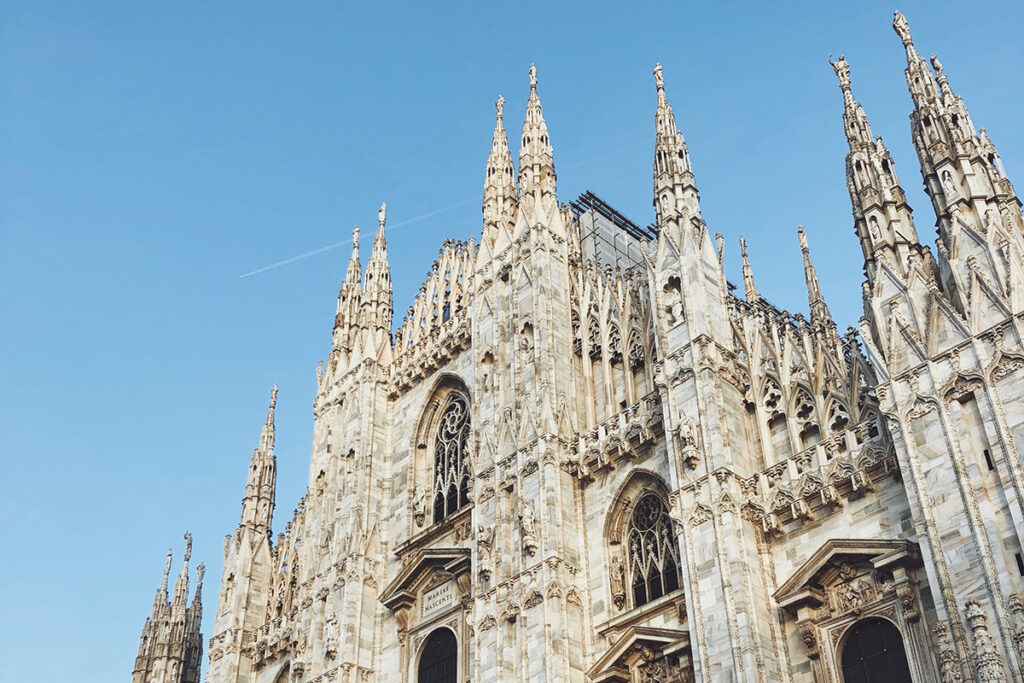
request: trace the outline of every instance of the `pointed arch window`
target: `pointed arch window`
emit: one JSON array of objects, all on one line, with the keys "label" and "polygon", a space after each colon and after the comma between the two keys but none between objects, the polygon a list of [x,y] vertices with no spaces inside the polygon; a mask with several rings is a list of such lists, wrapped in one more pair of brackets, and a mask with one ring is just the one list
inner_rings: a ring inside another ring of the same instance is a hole
[{"label": "pointed arch window", "polygon": [[678,545],[666,503],[657,494],[647,493],[640,498],[634,507],[630,520],[627,539],[629,556],[629,571],[634,607],[638,607],[661,597],[678,589],[680,584]]},{"label": "pointed arch window", "polygon": [[469,484],[470,480],[468,446],[470,427],[470,418],[468,402],[460,393],[452,393],[443,411],[436,429],[434,445],[434,490],[433,519],[436,524],[469,503]]}]

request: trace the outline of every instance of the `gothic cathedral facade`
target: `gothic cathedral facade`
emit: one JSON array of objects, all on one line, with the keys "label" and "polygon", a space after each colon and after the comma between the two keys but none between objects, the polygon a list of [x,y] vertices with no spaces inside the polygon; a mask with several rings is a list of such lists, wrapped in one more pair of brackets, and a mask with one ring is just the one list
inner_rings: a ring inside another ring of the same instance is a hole
[{"label": "gothic cathedral facade", "polygon": [[[240,524],[228,538],[209,657],[208,683],[446,682],[1011,681],[1024,678],[1024,233],[1020,202],[984,129],[977,130],[937,59],[918,55],[905,19],[897,12],[893,25],[906,52],[913,140],[938,229],[934,251],[921,243],[892,158],[855,98],[845,58],[833,63],[843,97],[847,181],[865,274],[861,328],[840,333],[823,299],[803,228],[798,229],[809,299],[809,317],[779,310],[758,292],[742,238],[743,292],[735,294],[723,271],[723,239],[703,222],[693,166],[656,67],[655,225],[640,228],[590,192],[565,205],[556,198],[556,173],[533,68],[517,171],[507,141],[500,98],[483,193],[480,241],[446,242],[405,319],[394,334],[384,206],[365,272],[355,247],[340,291],[330,354],[319,368],[308,489],[289,521],[275,533],[274,397],[248,472]],[[187,563],[171,602],[162,585],[136,661],[135,683],[193,683],[198,617],[185,609]]]}]

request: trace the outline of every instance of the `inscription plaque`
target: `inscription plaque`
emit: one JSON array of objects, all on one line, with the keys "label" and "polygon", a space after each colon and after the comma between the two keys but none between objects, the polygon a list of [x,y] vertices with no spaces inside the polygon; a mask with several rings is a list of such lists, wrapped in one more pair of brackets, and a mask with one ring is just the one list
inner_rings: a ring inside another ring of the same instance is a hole
[{"label": "inscription plaque", "polygon": [[424,593],[422,603],[422,615],[425,616],[451,606],[454,602],[455,594],[452,580],[446,582]]}]

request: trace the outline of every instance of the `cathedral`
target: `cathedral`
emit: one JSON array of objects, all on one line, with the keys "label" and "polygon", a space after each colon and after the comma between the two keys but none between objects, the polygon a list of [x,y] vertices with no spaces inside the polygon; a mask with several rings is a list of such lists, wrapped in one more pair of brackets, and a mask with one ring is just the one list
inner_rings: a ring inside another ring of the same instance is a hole
[{"label": "cathedral", "polygon": [[[847,60],[832,61],[841,94],[853,228],[864,258],[863,317],[857,330],[839,331],[823,298],[803,227],[798,228],[810,314],[781,311],[759,292],[741,237],[742,291],[725,280],[724,241],[702,218],[695,169],[657,67],[652,226],[638,226],[590,192],[566,204],[558,201],[552,148],[532,67],[517,168],[507,141],[501,97],[484,178],[480,240],[446,241],[402,323],[394,325],[384,205],[366,267],[354,249],[338,296],[330,352],[318,368],[308,488],[289,520],[275,519],[275,390],[247,474],[240,523],[227,538],[209,655],[208,683],[716,682],[912,682],[1021,681],[1024,673],[1024,227],[1020,202],[987,133],[976,126],[936,56],[920,56],[903,15],[892,23],[905,51],[912,137],[938,232],[934,247],[921,242],[892,158],[854,95]],[[168,597],[169,560],[140,644],[132,683],[198,683],[201,649],[199,587],[188,606],[188,549],[180,577]]]}]

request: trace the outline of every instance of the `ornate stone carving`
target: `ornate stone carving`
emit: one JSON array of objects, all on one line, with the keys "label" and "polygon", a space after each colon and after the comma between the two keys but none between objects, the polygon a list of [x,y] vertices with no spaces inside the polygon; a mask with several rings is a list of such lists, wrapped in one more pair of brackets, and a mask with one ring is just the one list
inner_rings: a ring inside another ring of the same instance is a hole
[{"label": "ornate stone carving", "polygon": [[1008,683],[1002,658],[987,625],[987,616],[977,600],[969,600],[965,605],[965,614],[972,637],[974,646],[972,657],[972,663],[978,680],[987,683]]},{"label": "ornate stone carving", "polygon": [[962,677],[957,656],[949,637],[947,625],[942,621],[934,626],[933,631],[935,642],[941,683],[962,683]]}]

